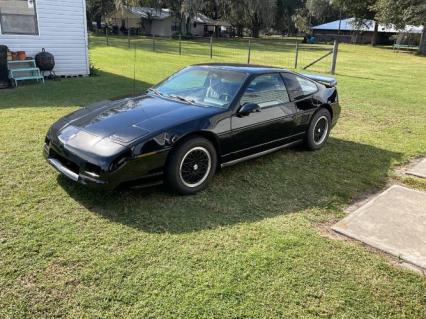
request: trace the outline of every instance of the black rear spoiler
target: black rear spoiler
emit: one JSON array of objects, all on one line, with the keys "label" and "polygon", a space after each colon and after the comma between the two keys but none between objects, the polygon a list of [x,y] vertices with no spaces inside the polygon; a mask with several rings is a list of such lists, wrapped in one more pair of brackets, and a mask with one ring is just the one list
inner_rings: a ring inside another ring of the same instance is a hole
[{"label": "black rear spoiler", "polygon": [[317,82],[319,82],[326,85],[327,86],[333,87],[337,85],[337,81],[335,78],[318,75],[308,74],[301,74],[304,76],[308,78]]}]

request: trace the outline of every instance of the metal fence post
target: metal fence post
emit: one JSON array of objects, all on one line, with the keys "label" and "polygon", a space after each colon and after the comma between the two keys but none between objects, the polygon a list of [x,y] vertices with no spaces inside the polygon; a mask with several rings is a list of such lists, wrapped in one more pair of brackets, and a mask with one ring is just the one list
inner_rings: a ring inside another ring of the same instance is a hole
[{"label": "metal fence post", "polygon": [[105,29],[106,41],[106,45],[109,46],[109,40],[108,33],[108,29],[107,25]]},{"label": "metal fence post", "polygon": [[330,70],[331,74],[335,74],[337,61],[338,50],[338,46],[339,44],[337,40],[334,41],[333,52],[332,59],[331,68]]},{"label": "metal fence post", "polygon": [[249,39],[248,46],[248,62],[246,63],[250,64],[251,60],[251,39]]},{"label": "metal fence post", "polygon": [[128,48],[130,49],[131,48],[130,35],[130,28],[128,28]]},{"label": "metal fence post", "polygon": [[298,57],[299,47],[298,42],[296,42],[295,49],[295,59],[294,68],[297,69],[298,65]]},{"label": "metal fence post", "polygon": [[182,55],[182,41],[181,34],[179,34],[179,55]]},{"label": "metal fence post", "polygon": [[152,40],[152,49],[154,53],[156,50],[155,33],[154,35],[153,33]]},{"label": "metal fence post", "polygon": [[136,93],[136,55],[137,51],[136,48],[136,44],[135,42],[134,49],[134,58],[133,75],[133,94],[135,97]]},{"label": "metal fence post", "polygon": [[213,56],[213,38],[211,35],[210,40],[210,57],[212,60]]}]

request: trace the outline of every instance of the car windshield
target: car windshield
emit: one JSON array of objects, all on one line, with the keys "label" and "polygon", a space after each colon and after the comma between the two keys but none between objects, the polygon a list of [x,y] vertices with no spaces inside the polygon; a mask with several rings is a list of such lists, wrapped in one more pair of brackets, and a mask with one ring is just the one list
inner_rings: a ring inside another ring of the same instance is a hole
[{"label": "car windshield", "polygon": [[152,93],[165,97],[178,99],[184,102],[210,107],[216,107],[227,108],[230,104],[246,79],[247,73],[216,69],[209,67],[193,67],[182,70],[150,90]]}]

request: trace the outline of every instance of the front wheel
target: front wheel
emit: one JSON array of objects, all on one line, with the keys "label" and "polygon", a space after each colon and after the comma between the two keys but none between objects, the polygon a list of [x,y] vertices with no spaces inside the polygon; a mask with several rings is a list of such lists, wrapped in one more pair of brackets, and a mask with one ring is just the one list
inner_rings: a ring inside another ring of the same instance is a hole
[{"label": "front wheel", "polygon": [[331,116],[329,111],[325,109],[320,109],[313,117],[307,132],[306,139],[306,145],[309,150],[316,150],[320,149],[324,146],[328,139],[331,127]]},{"label": "front wheel", "polygon": [[185,142],[172,152],[166,166],[165,178],[168,184],[173,190],[180,194],[187,195],[194,194],[206,188],[213,177],[217,164],[217,156],[215,148],[210,141],[201,137],[196,137]]}]

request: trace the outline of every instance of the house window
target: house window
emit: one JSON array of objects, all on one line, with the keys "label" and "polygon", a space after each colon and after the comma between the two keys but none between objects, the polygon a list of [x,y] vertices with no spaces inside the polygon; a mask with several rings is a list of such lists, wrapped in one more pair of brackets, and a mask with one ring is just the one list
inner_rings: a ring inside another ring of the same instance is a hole
[{"label": "house window", "polygon": [[1,34],[6,34],[38,35],[39,34],[37,18],[36,11],[36,5],[35,0],[0,0],[0,18]]}]

